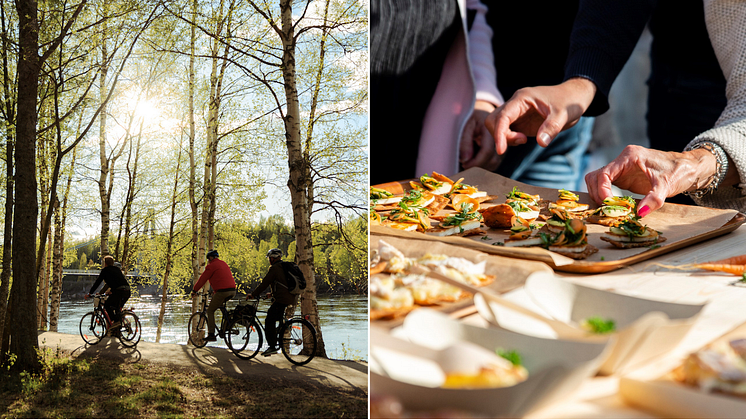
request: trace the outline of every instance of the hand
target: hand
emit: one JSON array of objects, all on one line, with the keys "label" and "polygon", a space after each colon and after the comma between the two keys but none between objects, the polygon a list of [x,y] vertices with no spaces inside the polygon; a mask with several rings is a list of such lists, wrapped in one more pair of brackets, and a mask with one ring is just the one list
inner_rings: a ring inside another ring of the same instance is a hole
[{"label": "hand", "polygon": [[487,170],[492,171],[496,170],[502,160],[500,155],[496,153],[494,140],[484,123],[488,115],[494,111],[495,107],[492,103],[480,100],[477,100],[471,116],[467,122],[463,132],[460,144],[460,162],[464,169],[475,167],[481,167]]},{"label": "hand", "polygon": [[90,293],[88,293],[84,295],[84,300],[86,300],[90,297],[91,297]]},{"label": "hand", "polygon": [[539,145],[545,148],[562,130],[572,127],[590,105],[596,92],[596,86],[589,80],[582,78],[572,78],[558,85],[531,87],[518,90],[509,101],[488,116],[484,123],[495,140],[497,153],[504,154],[509,146],[525,144],[529,136],[536,137]]},{"label": "hand", "polygon": [[602,204],[603,199],[613,195],[611,187],[612,184],[622,189],[646,196],[638,204],[638,215],[643,217],[663,206],[665,198],[687,191],[692,191],[704,187],[717,166],[715,158],[708,150],[698,149],[682,153],[661,151],[629,144],[620,155],[607,165],[586,175],[585,179],[590,195],[598,204]]}]

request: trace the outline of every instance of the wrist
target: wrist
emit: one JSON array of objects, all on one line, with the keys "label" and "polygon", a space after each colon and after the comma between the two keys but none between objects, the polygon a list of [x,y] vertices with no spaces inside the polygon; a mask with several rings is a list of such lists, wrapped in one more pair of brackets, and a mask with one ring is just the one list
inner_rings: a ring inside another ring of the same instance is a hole
[{"label": "wrist", "polygon": [[595,83],[586,78],[580,77],[572,77],[562,83],[565,87],[570,88],[572,92],[578,92],[582,99],[581,104],[585,110],[589,107],[597,91],[597,87]]},{"label": "wrist", "polygon": [[687,146],[684,154],[689,156],[694,165],[694,180],[685,193],[696,198],[700,198],[706,194],[714,192],[723,182],[728,171],[728,157],[722,148],[718,145],[709,141],[701,141]]}]

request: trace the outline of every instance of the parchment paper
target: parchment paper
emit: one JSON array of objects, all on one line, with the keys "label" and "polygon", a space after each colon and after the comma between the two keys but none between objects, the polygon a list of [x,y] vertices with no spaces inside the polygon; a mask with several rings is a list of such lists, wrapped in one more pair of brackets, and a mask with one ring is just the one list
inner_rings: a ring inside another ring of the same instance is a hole
[{"label": "parchment paper", "polygon": [[[441,241],[467,247],[494,254],[542,261],[557,269],[583,273],[587,266],[587,273],[604,272],[624,266],[623,261],[646,252],[661,254],[669,251],[665,247],[679,246],[684,243],[691,244],[698,242],[694,238],[721,228],[740,213],[734,210],[724,210],[666,203],[662,208],[641,219],[644,224],[660,232],[667,240],[652,248],[646,247],[627,249],[619,249],[600,239],[601,235],[608,230],[608,227],[595,224],[588,224],[588,242],[600,250],[583,261],[577,261],[540,248],[507,248],[495,245],[509,236],[505,231],[482,227],[487,235],[468,238],[456,237],[436,237],[414,232],[406,232],[380,226],[371,226],[371,234],[411,237],[422,236],[423,240]],[[522,191],[553,201],[558,197],[558,190],[533,186],[512,180],[480,168],[473,168],[449,177],[454,180],[464,178],[464,183],[475,186],[491,195],[499,195],[498,200],[482,203],[483,207],[504,203],[506,195],[516,186]],[[402,193],[410,188],[407,181],[376,185],[395,193]],[[576,192],[580,198],[579,202],[589,204],[591,208],[598,208],[587,193]]]},{"label": "parchment paper", "polygon": [[[485,273],[496,276],[495,281],[484,287],[498,293],[505,293],[522,286],[530,274],[534,272],[553,272],[549,266],[541,262],[522,260],[492,255],[466,248],[438,242],[375,235],[371,233],[370,242],[371,252],[379,247],[379,240],[383,240],[400,250],[405,256],[415,258],[423,256],[428,253],[435,255],[442,254],[454,257],[460,257],[475,263],[486,261]],[[455,303],[444,303],[434,307],[440,311],[449,313],[465,307],[473,305],[473,299],[469,298]],[[401,318],[397,320],[376,322],[386,327],[394,327],[401,324]]]}]

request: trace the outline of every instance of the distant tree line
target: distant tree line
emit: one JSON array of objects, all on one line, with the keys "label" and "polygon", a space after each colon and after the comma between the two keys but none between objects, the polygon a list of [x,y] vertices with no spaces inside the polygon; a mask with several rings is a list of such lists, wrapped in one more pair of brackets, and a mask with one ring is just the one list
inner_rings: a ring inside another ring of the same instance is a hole
[{"label": "distant tree line", "polygon": [[[240,292],[247,292],[259,283],[269,268],[266,252],[272,248],[281,248],[286,255],[284,260],[294,261],[296,248],[294,228],[279,216],[261,217],[258,221],[232,221],[220,222],[215,225],[217,249],[221,258],[229,264],[236,279]],[[355,218],[344,222],[341,227],[336,223],[314,223],[314,245],[315,273],[317,291],[321,293],[367,293],[367,219]],[[123,269],[127,271],[137,271],[143,276],[139,285],[151,285],[163,276],[166,233],[144,231],[130,239],[137,250],[135,255]],[[101,269],[100,239],[67,242],[63,265],[65,269]],[[176,251],[167,292],[176,294],[191,288],[191,272],[188,231],[177,236]]]}]

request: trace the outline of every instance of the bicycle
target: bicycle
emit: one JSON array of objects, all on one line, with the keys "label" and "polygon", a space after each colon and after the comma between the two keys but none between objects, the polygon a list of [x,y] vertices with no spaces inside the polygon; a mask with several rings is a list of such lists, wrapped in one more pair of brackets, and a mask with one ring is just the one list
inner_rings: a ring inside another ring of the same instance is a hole
[{"label": "bicycle", "polygon": [[[203,291],[197,294],[202,298],[201,310],[192,314],[188,322],[188,337],[189,343],[198,348],[202,348],[208,343],[205,339],[208,320],[207,319],[207,297],[211,293]],[[222,314],[220,327],[216,331],[218,336],[223,339],[228,344],[225,331],[230,329],[226,327],[231,319],[231,314],[228,310],[226,304],[230,299],[224,302],[219,308]]]},{"label": "bicycle", "polygon": [[[81,336],[86,343],[90,345],[95,345],[101,341],[107,334],[113,323],[108,313],[104,307],[104,303],[109,296],[105,294],[93,294],[94,310],[85,314],[81,319],[79,327]],[[124,347],[134,347],[140,342],[142,330],[140,320],[131,308],[124,309],[120,307],[121,315],[120,325],[118,330],[112,331],[112,335],[116,336]]]},{"label": "bicycle", "polygon": [[[285,358],[295,365],[305,365],[315,357],[317,343],[316,330],[309,320],[310,315],[300,316],[295,316],[288,318],[283,317],[278,328],[278,343]],[[226,338],[229,348],[241,359],[251,359],[255,357],[263,345],[265,331],[261,322],[257,321],[257,313],[267,313],[256,309],[260,299],[253,299],[252,308],[245,311],[243,315],[238,316],[229,324],[228,329],[232,331]]]}]

